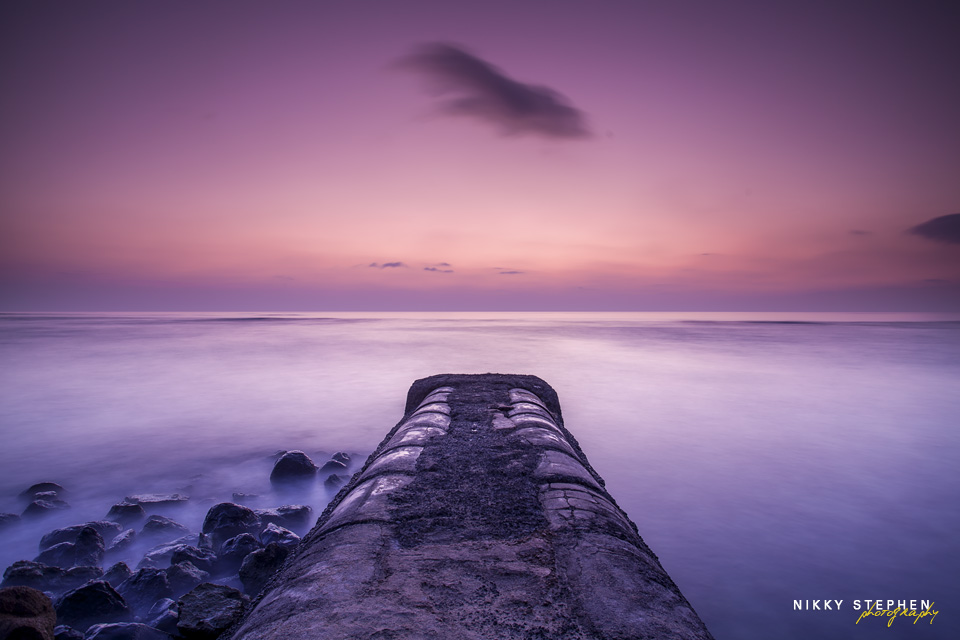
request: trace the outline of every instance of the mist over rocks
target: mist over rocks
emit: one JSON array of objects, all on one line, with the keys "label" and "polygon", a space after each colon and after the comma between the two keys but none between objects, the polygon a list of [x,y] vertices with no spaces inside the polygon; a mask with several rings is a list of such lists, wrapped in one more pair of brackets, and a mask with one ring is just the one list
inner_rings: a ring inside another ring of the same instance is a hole
[{"label": "mist over rocks", "polygon": [[53,497],[48,497],[40,498],[38,497],[27,506],[22,513],[21,516],[25,518],[34,518],[50,514],[52,512],[69,509],[70,505],[65,501],[61,499]]},{"label": "mist over rocks", "polygon": [[0,532],[6,529],[20,524],[21,520],[21,516],[13,513],[0,513]]},{"label": "mist over rocks", "polygon": [[111,506],[105,518],[123,525],[129,525],[138,522],[146,517],[145,509],[138,503],[121,502]]},{"label": "mist over rocks", "polygon": [[[345,452],[315,454],[340,472],[335,486],[322,482],[309,455],[292,449],[255,465],[257,471],[248,478],[240,477],[235,490],[211,492],[204,477],[196,475],[175,492],[125,492],[96,506],[81,492],[71,493],[78,519],[70,523],[62,485],[40,482],[14,496],[37,515],[60,513],[56,518],[23,518],[14,512],[0,517],[0,536],[11,530],[35,532],[35,550],[5,567],[2,586],[36,589],[64,612],[66,622],[58,621],[56,638],[126,638],[215,637],[220,619],[233,620],[237,611],[269,581],[313,524],[317,506],[321,509],[349,475],[346,471],[358,455]],[[180,630],[182,598],[204,585],[210,585],[196,593],[221,602],[202,615],[195,611]],[[298,477],[283,470],[293,460],[300,469],[300,482],[276,482],[276,475]],[[232,502],[216,502],[218,496],[231,496]]]}]

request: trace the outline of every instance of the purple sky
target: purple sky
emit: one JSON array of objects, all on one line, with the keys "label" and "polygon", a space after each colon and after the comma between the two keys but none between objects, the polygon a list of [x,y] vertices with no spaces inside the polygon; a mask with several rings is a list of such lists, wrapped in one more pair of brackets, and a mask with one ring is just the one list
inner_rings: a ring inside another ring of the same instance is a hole
[{"label": "purple sky", "polygon": [[223,2],[38,2],[4,2],[0,8],[0,309],[19,310],[960,310],[960,10],[950,2],[585,2],[581,1]]}]

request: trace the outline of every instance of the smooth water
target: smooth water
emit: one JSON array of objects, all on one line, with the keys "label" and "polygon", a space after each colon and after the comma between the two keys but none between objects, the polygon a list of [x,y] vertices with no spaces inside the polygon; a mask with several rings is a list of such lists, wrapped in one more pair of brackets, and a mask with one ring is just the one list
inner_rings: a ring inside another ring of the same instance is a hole
[{"label": "smooth water", "polygon": [[[207,507],[237,491],[259,494],[266,507],[292,501],[269,488],[270,455],[279,449],[303,449],[321,463],[334,451],[356,452],[362,460],[400,418],[410,382],[435,373],[523,373],[541,376],[558,391],[566,424],[595,468],[718,640],[784,638],[960,638],[960,514],[960,322],[956,317],[812,314],[344,314],[0,314],[0,511],[21,512],[17,494],[35,481],[53,480],[70,489],[71,510],[0,533],[0,565],[33,558],[40,535],[54,527],[103,517],[110,505],[132,492],[189,492],[192,507],[176,517],[196,530]],[[854,599],[934,600],[934,623],[858,618]],[[794,611],[793,600],[843,600],[840,611]],[[330,494],[319,488],[305,497],[319,513]]]}]

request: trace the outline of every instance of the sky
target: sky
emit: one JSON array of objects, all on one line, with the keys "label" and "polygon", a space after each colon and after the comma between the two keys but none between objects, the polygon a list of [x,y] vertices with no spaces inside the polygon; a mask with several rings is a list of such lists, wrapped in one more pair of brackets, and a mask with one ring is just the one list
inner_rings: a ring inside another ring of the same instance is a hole
[{"label": "sky", "polygon": [[0,7],[0,310],[255,310],[960,311],[960,10],[954,2],[784,2],[497,0],[467,1],[85,1],[13,0]]}]

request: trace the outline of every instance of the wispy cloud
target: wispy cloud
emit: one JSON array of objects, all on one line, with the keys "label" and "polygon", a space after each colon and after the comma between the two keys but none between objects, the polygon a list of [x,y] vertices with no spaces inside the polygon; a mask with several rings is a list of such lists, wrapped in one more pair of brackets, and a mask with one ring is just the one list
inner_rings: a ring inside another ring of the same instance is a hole
[{"label": "wispy cloud", "polygon": [[504,270],[499,272],[499,275],[518,275],[526,273],[524,271],[516,270]]},{"label": "wispy cloud", "polygon": [[954,213],[934,218],[907,230],[907,232],[934,241],[946,243],[956,243],[960,244],[960,213]]},{"label": "wispy cloud", "polygon": [[408,266],[402,262],[393,262],[379,263],[373,262],[368,265],[368,267],[373,268],[385,269],[386,268],[405,268]]},{"label": "wispy cloud", "polygon": [[[444,273],[454,273],[454,269],[442,268],[439,266],[428,266],[423,268],[426,271]],[[445,264],[447,263],[442,263]],[[450,265],[445,265],[448,266]]]},{"label": "wispy cloud", "polygon": [[583,112],[576,108],[561,94],[547,87],[523,83],[512,79],[498,68],[455,45],[440,43],[422,45],[412,54],[400,60],[399,65],[427,75],[435,83],[439,92],[454,95],[442,103],[442,109],[446,114],[472,117],[498,126],[505,135],[533,134],[551,138],[581,138],[592,137]]}]

